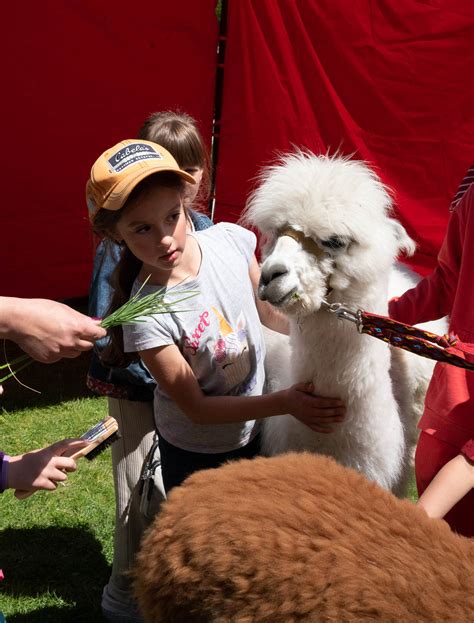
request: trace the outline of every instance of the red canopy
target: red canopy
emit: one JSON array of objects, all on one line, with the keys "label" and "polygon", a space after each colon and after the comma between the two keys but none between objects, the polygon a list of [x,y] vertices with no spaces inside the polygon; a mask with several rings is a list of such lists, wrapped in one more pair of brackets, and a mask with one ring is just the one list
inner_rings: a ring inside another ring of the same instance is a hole
[{"label": "red canopy", "polygon": [[448,205],[457,186],[474,157],[474,6],[471,0],[363,0],[322,2],[318,0],[291,2],[284,0],[240,0],[229,4],[229,35],[226,54],[221,144],[217,182],[218,218],[224,221],[237,219],[259,167],[273,160],[277,151],[290,149],[294,146],[307,147],[319,153],[352,154],[369,162],[394,192],[399,216],[410,234],[420,245],[412,265],[422,272],[431,268],[443,237],[448,216]]},{"label": "red canopy", "polygon": [[[474,161],[474,5],[471,0],[330,0],[229,0],[227,52],[225,62],[218,173],[216,220],[236,220],[261,166],[273,160],[277,151],[306,146],[318,152],[337,151],[367,160],[393,189],[400,218],[421,246],[414,265],[421,271],[431,268],[445,230],[450,198],[468,166]],[[0,286],[2,295],[37,296],[61,299],[87,294],[93,251],[84,199],[84,185],[92,162],[101,151],[123,138],[133,137],[149,112],[178,107],[195,116],[209,140],[214,101],[217,31],[214,0],[182,0],[178,3],[143,1],[136,5],[116,0],[111,11],[90,0],[64,2],[7,3],[3,10],[3,94],[2,207],[0,211]]]},{"label": "red canopy", "polygon": [[2,45],[3,49],[3,149],[1,155],[1,172],[3,192],[0,222],[2,241],[0,248],[0,292],[5,295],[62,299],[88,294],[93,248],[85,203],[85,185],[92,163],[102,151],[124,138],[133,138],[146,117],[154,111],[179,107],[197,118],[205,136],[210,143],[218,23],[215,14],[215,0],[181,0],[177,3],[142,0],[137,3],[116,0],[108,5],[92,0],[6,3],[3,9]]}]

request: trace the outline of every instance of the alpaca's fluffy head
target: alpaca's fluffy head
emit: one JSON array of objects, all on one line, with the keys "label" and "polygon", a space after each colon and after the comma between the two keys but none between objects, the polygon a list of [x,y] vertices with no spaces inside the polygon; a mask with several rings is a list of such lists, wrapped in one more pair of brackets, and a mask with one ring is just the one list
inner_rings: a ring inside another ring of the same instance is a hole
[{"label": "alpaca's fluffy head", "polygon": [[[353,293],[381,276],[386,279],[392,263],[401,250],[413,254],[414,244],[398,221],[390,217],[392,203],[388,191],[370,168],[361,162],[339,157],[317,156],[309,152],[298,152],[282,158],[279,164],[268,168],[262,173],[259,186],[250,199],[243,218],[244,222],[258,228],[267,241],[258,296],[290,312],[312,312],[318,309],[330,290],[338,291],[342,295],[350,289]],[[289,227],[301,232],[310,244],[305,244],[280,233]],[[310,245],[321,250],[316,254],[307,251]]]}]

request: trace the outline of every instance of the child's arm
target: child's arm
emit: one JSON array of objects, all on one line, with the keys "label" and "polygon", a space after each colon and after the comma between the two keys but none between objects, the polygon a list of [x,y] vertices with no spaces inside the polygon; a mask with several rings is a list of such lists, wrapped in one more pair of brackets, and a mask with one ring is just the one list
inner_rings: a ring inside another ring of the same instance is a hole
[{"label": "child's arm", "polygon": [[255,294],[256,305],[259,315],[261,323],[268,328],[283,334],[289,335],[290,329],[288,318],[276,309],[269,303],[259,299],[257,293],[261,270],[254,255],[249,268],[249,274]]},{"label": "child's arm", "polygon": [[421,496],[418,501],[418,505],[422,507],[430,517],[437,518],[441,518],[461,499],[474,487],[474,462],[470,461],[465,455],[459,454],[441,469]]},{"label": "child's arm", "polygon": [[308,383],[297,384],[287,389],[270,394],[255,396],[207,396],[203,393],[191,368],[182,355],[178,347],[174,345],[168,345],[139,352],[141,357],[159,385],[188,417],[192,421],[199,424],[218,424],[251,420],[289,413],[318,433],[329,433],[333,431],[334,426],[344,418],[345,410],[343,403],[338,399],[314,396],[312,386]]},{"label": "child's arm", "polygon": [[20,455],[8,457],[2,464],[2,478],[5,488],[16,489],[15,497],[24,497],[25,492],[32,493],[40,489],[49,490],[55,490],[58,482],[64,482],[67,478],[66,472],[76,471],[76,461],[68,456],[88,444],[83,440],[65,439],[42,449],[36,450]]}]

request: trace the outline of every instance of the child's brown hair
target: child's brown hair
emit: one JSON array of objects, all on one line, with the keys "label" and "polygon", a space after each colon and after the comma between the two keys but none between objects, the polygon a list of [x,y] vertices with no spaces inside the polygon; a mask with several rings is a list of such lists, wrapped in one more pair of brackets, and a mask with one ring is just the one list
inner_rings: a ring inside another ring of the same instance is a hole
[{"label": "child's brown hair", "polygon": [[197,197],[191,208],[206,212],[210,189],[210,165],[209,156],[195,119],[188,114],[178,111],[162,111],[151,114],[145,121],[138,132],[138,138],[151,141],[157,143],[165,148],[173,155],[181,169],[198,167],[204,171]]}]

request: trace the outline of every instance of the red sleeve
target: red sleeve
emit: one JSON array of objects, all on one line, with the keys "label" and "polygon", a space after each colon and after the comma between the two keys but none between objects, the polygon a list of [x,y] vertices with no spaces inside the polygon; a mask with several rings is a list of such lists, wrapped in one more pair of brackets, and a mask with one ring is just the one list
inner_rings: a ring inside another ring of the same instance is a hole
[{"label": "red sleeve", "polygon": [[456,291],[461,261],[464,234],[462,201],[452,215],[449,221],[447,232],[437,259],[437,265],[433,273],[419,282],[416,287],[405,292],[401,297],[392,299],[389,303],[389,315],[394,319],[409,324],[415,324],[441,318],[450,313]]},{"label": "red sleeve", "polygon": [[461,452],[465,457],[471,461],[474,461],[474,439],[471,439],[462,447]]}]

